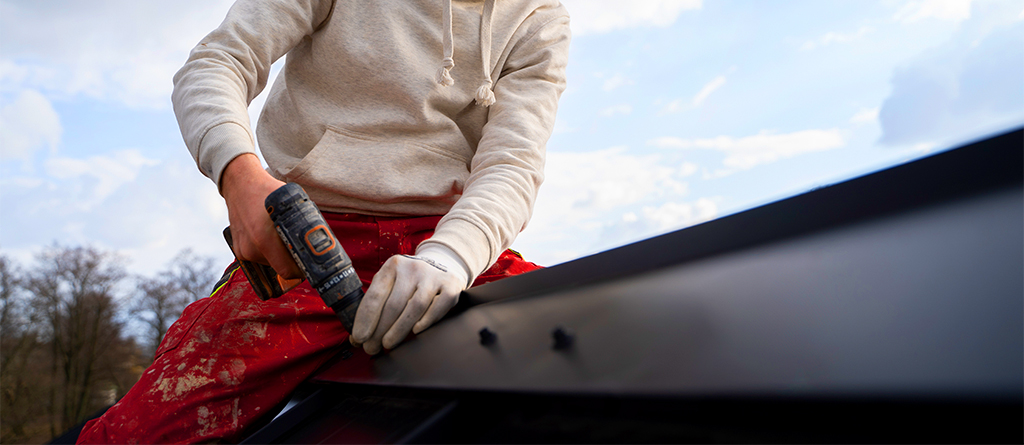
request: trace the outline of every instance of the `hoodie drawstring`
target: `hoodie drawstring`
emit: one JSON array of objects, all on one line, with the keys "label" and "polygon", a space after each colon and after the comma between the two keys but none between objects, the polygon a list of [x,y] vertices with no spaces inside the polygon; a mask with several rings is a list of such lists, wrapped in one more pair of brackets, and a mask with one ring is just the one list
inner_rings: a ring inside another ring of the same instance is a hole
[{"label": "hoodie drawstring", "polygon": [[[485,81],[476,91],[476,103],[487,108],[496,101],[493,91],[493,83],[490,72],[491,30],[491,25],[495,0],[485,0],[481,18],[480,31],[481,54],[483,73]],[[440,85],[447,86],[453,85],[454,81],[450,74],[450,70],[455,66],[453,56],[453,41],[451,0],[444,0],[444,5],[442,13],[443,28],[442,33],[442,39],[444,59],[437,75],[437,81]]]},{"label": "hoodie drawstring", "polygon": [[491,78],[490,69],[491,33],[491,24],[494,6],[494,0],[486,0],[484,6],[481,19],[480,34],[482,64],[485,83],[478,88],[476,95],[476,103],[481,106],[488,107],[496,102],[492,89],[493,83]]},{"label": "hoodie drawstring", "polygon": [[454,81],[450,74],[450,70],[455,67],[453,56],[453,38],[452,23],[451,0],[445,0],[442,15],[443,27],[442,31],[443,51],[444,57],[442,64],[437,76],[437,81],[440,85],[447,86],[453,85]]}]

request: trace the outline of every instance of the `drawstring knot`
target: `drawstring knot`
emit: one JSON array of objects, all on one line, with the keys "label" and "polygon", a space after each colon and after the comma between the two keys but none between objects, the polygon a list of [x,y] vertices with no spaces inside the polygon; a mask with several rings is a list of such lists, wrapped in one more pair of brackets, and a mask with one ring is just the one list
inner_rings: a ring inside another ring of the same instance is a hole
[{"label": "drawstring knot", "polygon": [[492,85],[490,79],[485,84],[480,86],[477,90],[476,95],[476,103],[481,106],[488,107],[493,104],[494,104],[496,100],[493,92],[491,88]]},{"label": "drawstring knot", "polygon": [[454,84],[454,81],[450,74],[450,70],[455,67],[454,61],[451,57],[447,57],[442,61],[442,66],[439,70],[437,76],[437,82],[441,85],[446,86],[450,86]]}]

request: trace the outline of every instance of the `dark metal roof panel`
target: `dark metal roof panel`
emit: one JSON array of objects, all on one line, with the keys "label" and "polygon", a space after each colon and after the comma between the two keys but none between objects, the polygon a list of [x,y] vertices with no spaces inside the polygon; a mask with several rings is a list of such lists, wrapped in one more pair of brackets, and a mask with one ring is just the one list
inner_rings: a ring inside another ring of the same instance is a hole
[{"label": "dark metal roof panel", "polygon": [[[663,395],[835,395],[975,397],[1019,400],[1024,389],[1024,258],[1022,175],[1024,132],[1017,130],[984,141],[683,230],[544,270],[471,289],[463,296],[467,303],[448,319],[371,363],[374,378],[355,377],[342,362],[316,375],[317,381],[466,390]],[[480,330],[486,328],[497,337],[491,345],[481,344]],[[562,343],[556,347],[555,329],[562,329]]]}]

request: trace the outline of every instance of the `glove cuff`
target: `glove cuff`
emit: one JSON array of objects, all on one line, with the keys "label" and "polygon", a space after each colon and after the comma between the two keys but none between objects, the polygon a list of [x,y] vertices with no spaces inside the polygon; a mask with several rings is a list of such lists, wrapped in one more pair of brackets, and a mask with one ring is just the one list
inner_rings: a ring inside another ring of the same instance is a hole
[{"label": "glove cuff", "polygon": [[428,259],[437,263],[443,266],[450,272],[460,277],[467,287],[471,284],[469,269],[467,265],[456,253],[446,246],[438,244],[429,244],[417,250],[416,256]]}]

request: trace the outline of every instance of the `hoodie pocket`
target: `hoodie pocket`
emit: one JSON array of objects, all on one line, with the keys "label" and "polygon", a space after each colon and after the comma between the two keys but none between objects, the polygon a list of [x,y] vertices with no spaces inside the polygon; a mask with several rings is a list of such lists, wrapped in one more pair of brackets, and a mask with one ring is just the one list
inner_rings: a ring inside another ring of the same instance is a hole
[{"label": "hoodie pocket", "polygon": [[286,179],[341,195],[367,201],[382,203],[417,201],[449,201],[453,204],[461,194],[469,173],[469,157],[423,143],[416,139],[398,135],[382,138],[329,126],[326,132],[314,148],[292,169],[285,174]]}]

